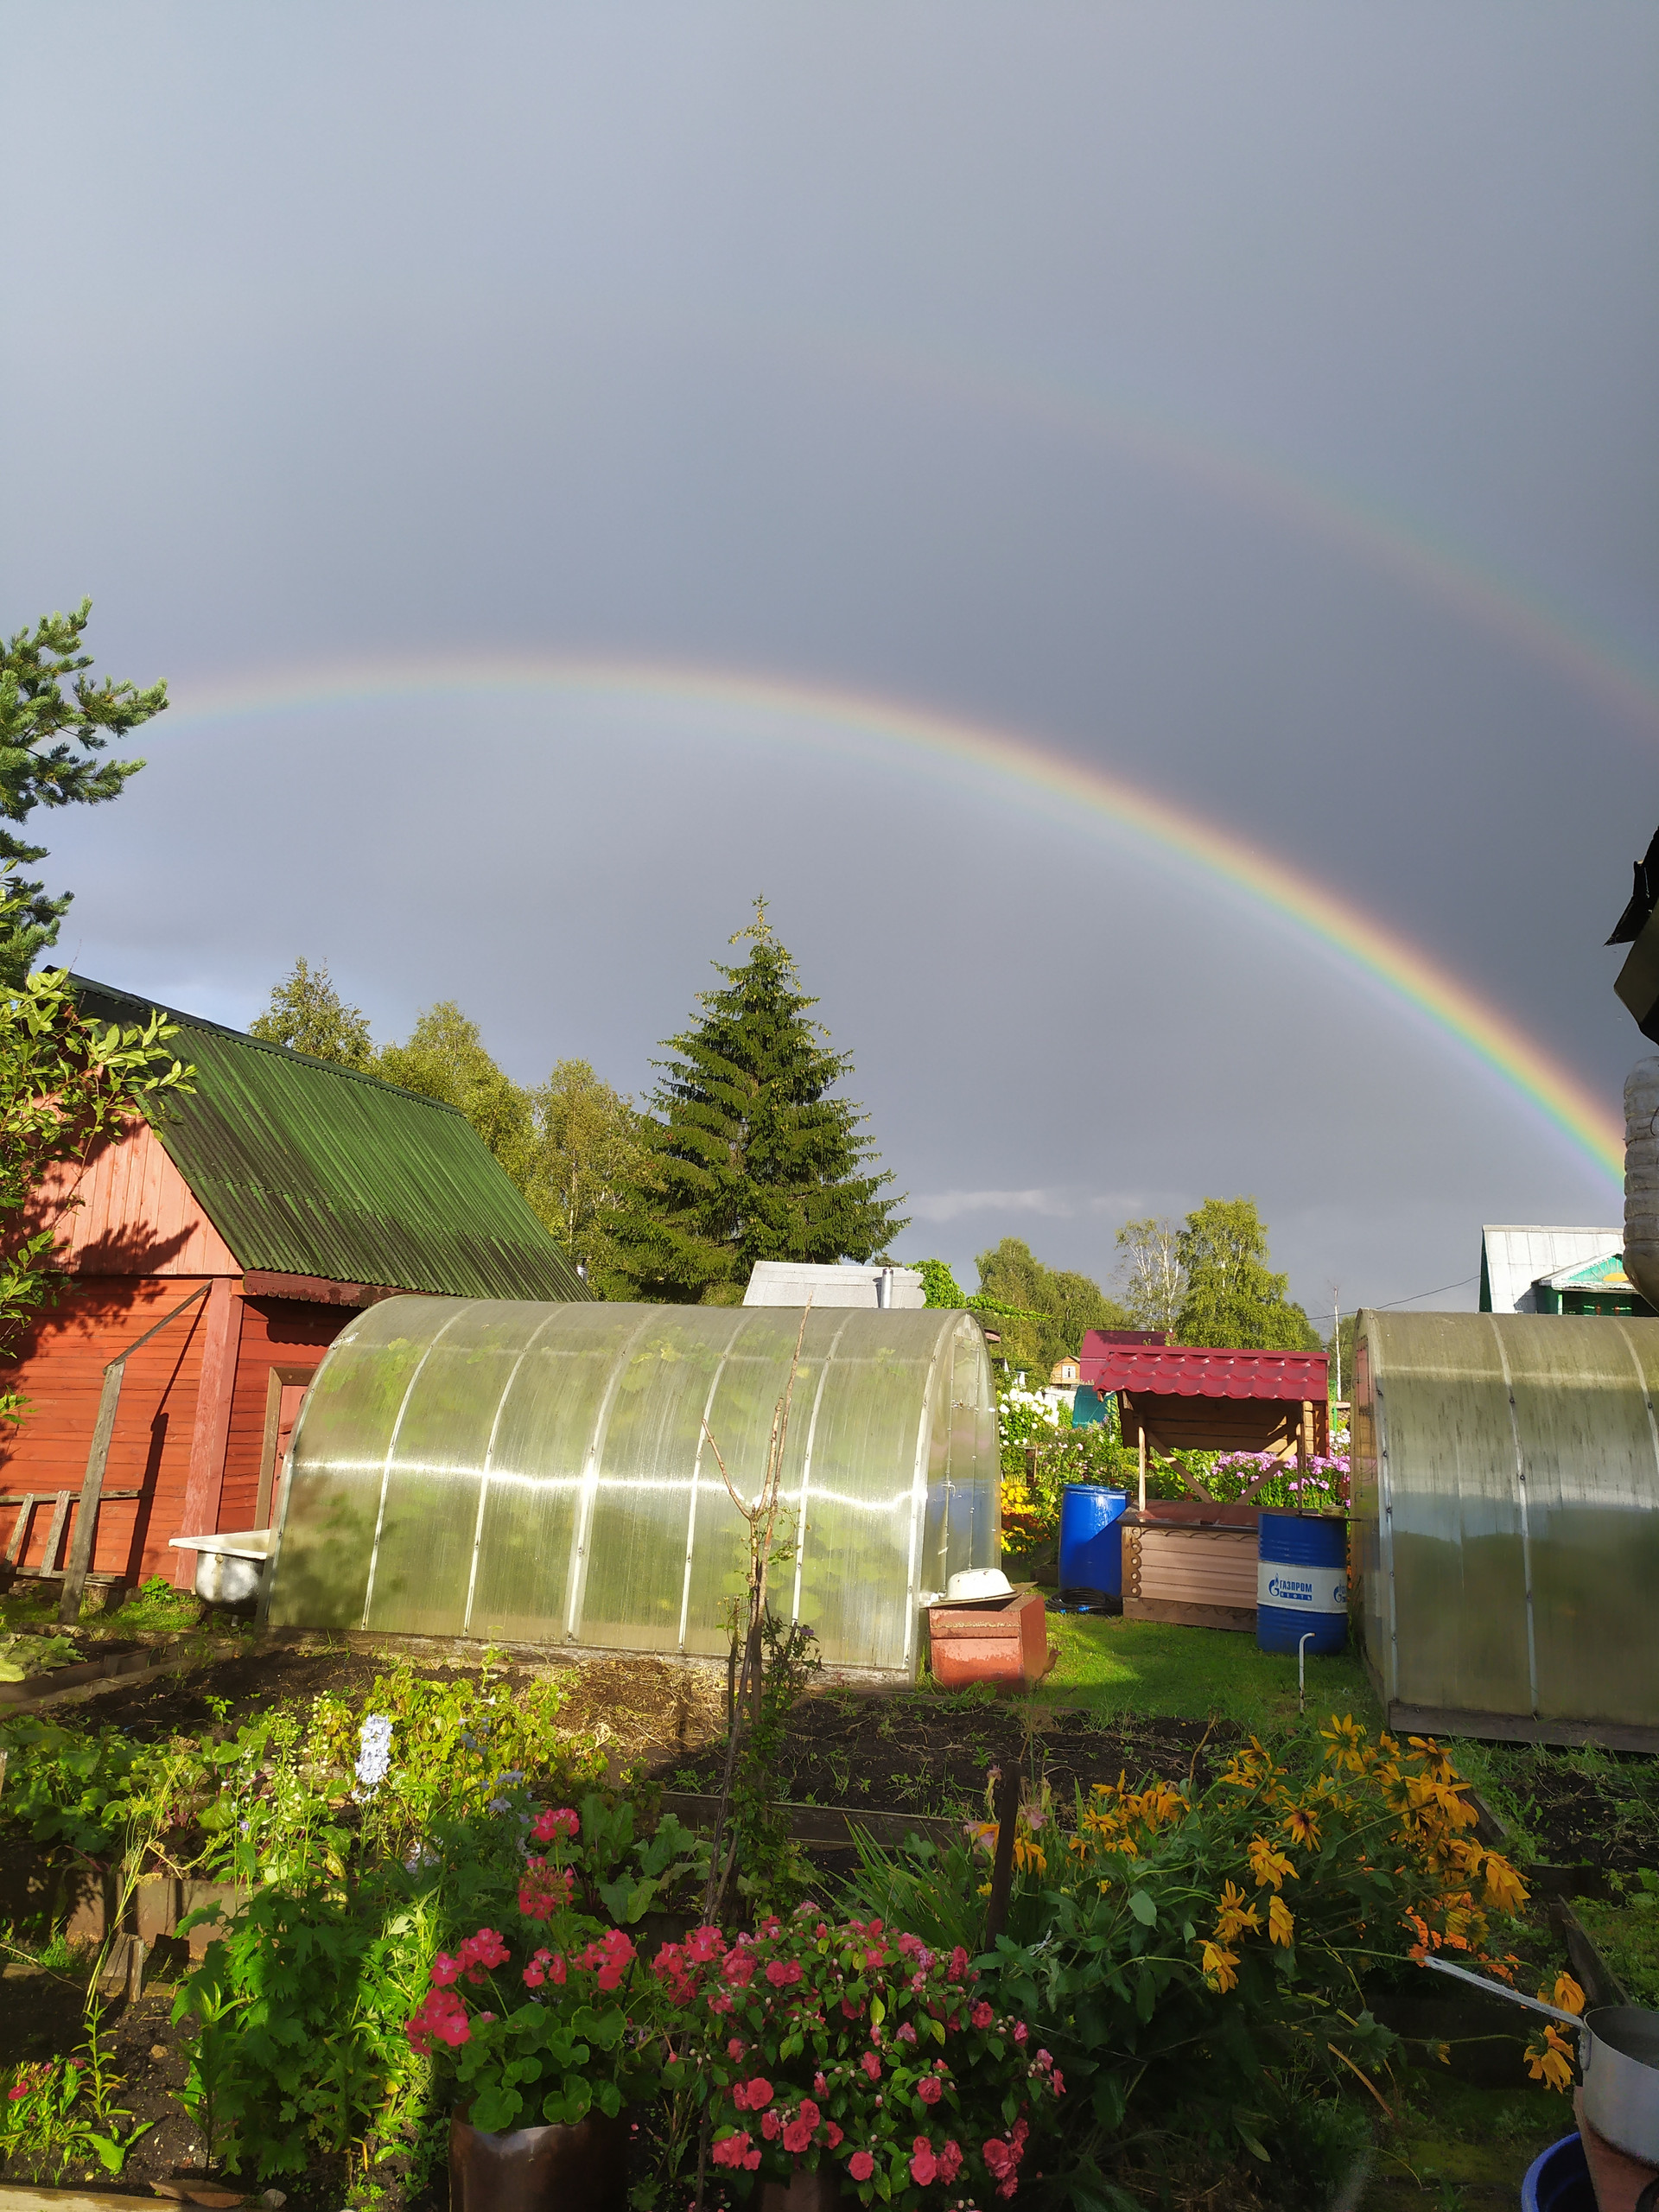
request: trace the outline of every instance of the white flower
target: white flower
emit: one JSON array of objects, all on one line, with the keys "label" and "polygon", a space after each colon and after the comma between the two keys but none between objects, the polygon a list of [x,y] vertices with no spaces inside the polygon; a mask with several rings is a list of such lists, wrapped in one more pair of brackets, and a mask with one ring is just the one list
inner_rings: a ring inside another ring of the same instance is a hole
[{"label": "white flower", "polygon": [[354,1770],[359,1794],[372,1796],[389,1773],[391,1741],[394,1725],[389,1717],[369,1713],[365,1718],[359,1729],[359,1754]]}]

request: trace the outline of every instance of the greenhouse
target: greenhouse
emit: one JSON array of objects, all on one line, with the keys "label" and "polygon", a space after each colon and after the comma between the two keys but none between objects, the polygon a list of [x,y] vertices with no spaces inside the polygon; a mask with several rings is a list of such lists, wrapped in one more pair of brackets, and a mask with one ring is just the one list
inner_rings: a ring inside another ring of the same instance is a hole
[{"label": "greenhouse", "polygon": [[1659,1587],[1659,1434],[1653,1400],[1659,1385],[1659,1319],[1362,1312],[1357,1324],[1351,1446],[1354,1564],[1360,1581],[1365,1655],[1394,1729],[1659,1750],[1659,1649],[1650,1631],[1653,1592]]},{"label": "greenhouse", "polygon": [[270,1625],[479,1637],[617,1650],[724,1656],[730,1604],[747,1577],[747,1526],[726,1484],[749,1506],[760,1493],[776,1408],[788,1392],[790,1406],[771,1586],[773,1611],[810,1624],[829,1663],[909,1676],[918,1668],[922,1605],[958,1569],[996,1565],[1000,1540],[995,1398],[983,1334],[973,1315],[950,1311],[824,1309],[776,1308],[543,1303],[404,1296],[372,1306],[336,1338],[308,1395],[291,1451],[265,1605]]}]

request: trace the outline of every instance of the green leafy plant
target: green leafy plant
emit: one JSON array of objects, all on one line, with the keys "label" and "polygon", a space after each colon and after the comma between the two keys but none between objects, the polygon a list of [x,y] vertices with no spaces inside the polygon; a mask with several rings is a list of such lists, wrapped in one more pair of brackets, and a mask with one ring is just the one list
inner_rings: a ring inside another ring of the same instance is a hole
[{"label": "green leafy plant", "polygon": [[133,2113],[116,2101],[119,2088],[101,2033],[101,2014],[95,2005],[88,2013],[86,2044],[73,2056],[18,2067],[0,2076],[5,2089],[0,2099],[0,2162],[59,2180],[69,2168],[95,2163],[111,2177],[120,2176],[131,2147],[155,2123],[131,2124]]},{"label": "green leafy plant", "polygon": [[[1291,2137],[1317,2165],[1319,2142],[1344,2133],[1301,2125],[1309,2102],[1340,2091],[1369,2095],[1393,2043],[1370,2008],[1370,1988],[1444,1947],[1507,1976],[1514,1961],[1492,1947],[1526,1893],[1509,1861],[1478,1843],[1465,1788],[1436,1746],[1370,1739],[1351,1720],[1332,1720],[1318,1745],[1275,1755],[1255,1740],[1208,1789],[1163,1780],[1097,1789],[1079,1803],[1069,1834],[1039,1799],[1020,1808],[1008,1924],[994,1953],[1001,2003],[1030,2019],[1077,2092],[1063,2112],[1063,2182],[1080,2201],[1115,2202],[1109,2172],[1173,2136],[1217,2160],[1262,2158]],[[931,1935],[972,1942],[983,1910],[997,1829],[988,1821],[976,1831],[973,1850],[898,1855],[867,1847],[851,1891],[864,1912],[922,1915]]]}]

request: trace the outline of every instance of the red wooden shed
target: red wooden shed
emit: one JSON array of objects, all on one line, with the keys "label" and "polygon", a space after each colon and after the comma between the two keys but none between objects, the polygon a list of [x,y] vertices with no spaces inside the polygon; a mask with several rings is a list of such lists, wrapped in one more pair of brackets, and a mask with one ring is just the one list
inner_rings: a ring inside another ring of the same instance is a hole
[{"label": "red wooden shed", "polygon": [[[82,1171],[58,1170],[35,1195],[39,1219],[58,1224],[57,1262],[69,1281],[22,1344],[10,1377],[29,1402],[22,1427],[0,1446],[0,1520],[10,1573],[58,1574],[73,1544],[96,1580],[130,1581],[159,1571],[188,1586],[197,1554],[168,1548],[173,1535],[264,1528],[274,1521],[287,1440],[308,1379],[350,1313],[397,1291],[563,1301],[589,1297],[550,1234],[463,1116],[454,1108],[172,1009],[161,1009],[181,1027],[174,1049],[196,1069],[193,1094],[168,1094],[154,1124],[137,1122],[120,1143],[99,1147]],[[101,1406],[112,1419],[91,1551],[75,1528]],[[75,977],[77,1000],[90,1016],[125,1024],[148,1019],[151,1003]]]}]

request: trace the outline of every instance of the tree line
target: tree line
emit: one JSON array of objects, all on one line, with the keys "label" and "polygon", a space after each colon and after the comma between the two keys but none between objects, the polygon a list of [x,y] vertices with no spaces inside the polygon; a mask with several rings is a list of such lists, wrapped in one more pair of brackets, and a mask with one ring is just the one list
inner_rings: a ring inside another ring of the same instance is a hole
[{"label": "tree line", "polygon": [[715,963],[721,984],[701,995],[688,1028],[664,1042],[655,1082],[643,1106],[603,1081],[586,1060],[560,1059],[542,1084],[520,1086],[491,1057],[476,1024],[451,1000],[424,1008],[406,1041],[375,1047],[367,1016],[342,999],[326,967],[299,959],[250,1029],[268,1040],[372,1075],[460,1109],[599,1296],[680,1302],[740,1304],[754,1264],[765,1259],[827,1262],[880,1258],[906,1225],[865,1129],[868,1116],[834,1088],[852,1071],[849,1056],[835,1051],[759,899],[753,920],[730,941],[747,949],[740,963]]},{"label": "tree line", "polygon": [[[749,946],[741,965],[717,965],[723,986],[702,995],[690,1027],[664,1044],[658,1082],[643,1107],[601,1079],[584,1059],[560,1059],[543,1084],[520,1086],[490,1056],[476,1023],[452,1000],[423,1009],[406,1041],[375,1047],[368,1017],[342,999],[326,967],[298,959],[251,1027],[254,1034],[447,1102],[462,1111],[598,1294],[736,1304],[756,1260],[882,1260],[903,1228],[857,1105],[829,1093],[852,1064],[833,1050],[759,900],[754,920],[732,941]],[[1317,1349],[1321,1340],[1269,1262],[1267,1230],[1251,1198],[1206,1199],[1181,1222],[1135,1219],[1118,1230],[1116,1296],[1084,1274],[1046,1267],[1021,1239],[1007,1237],[978,1256],[979,1290],[965,1294],[944,1261],[921,1261],[930,1306],[976,1307],[995,1323],[1007,1365],[1045,1375],[1093,1328],[1144,1328],[1191,1344]]]}]

